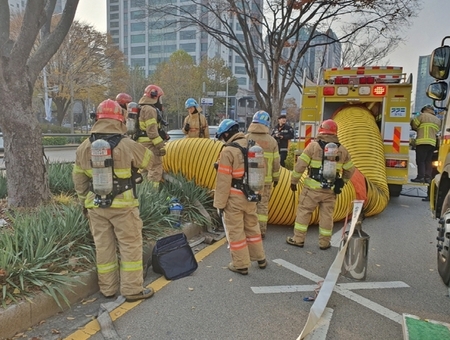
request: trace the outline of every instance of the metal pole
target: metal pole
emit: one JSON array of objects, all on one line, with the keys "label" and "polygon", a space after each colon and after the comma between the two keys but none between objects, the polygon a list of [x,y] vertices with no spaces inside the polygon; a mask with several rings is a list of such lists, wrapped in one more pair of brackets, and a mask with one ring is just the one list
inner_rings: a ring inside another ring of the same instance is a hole
[{"label": "metal pole", "polygon": [[74,105],[73,92],[73,83],[71,80],[70,85],[70,113],[71,131],[72,135],[74,132],[74,118],[73,109]]},{"label": "metal pole", "polygon": [[225,111],[226,109],[225,116],[226,120],[228,117],[228,84],[229,78],[227,78],[226,83],[226,106]]}]

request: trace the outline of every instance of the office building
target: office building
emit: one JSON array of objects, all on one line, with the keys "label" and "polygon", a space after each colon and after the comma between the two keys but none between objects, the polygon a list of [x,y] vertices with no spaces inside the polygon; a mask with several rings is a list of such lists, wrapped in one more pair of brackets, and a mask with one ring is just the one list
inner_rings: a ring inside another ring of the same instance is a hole
[{"label": "office building", "polygon": [[[24,10],[27,2],[27,0],[8,0],[11,12],[20,12]],[[55,7],[54,14],[60,14],[62,13],[67,0],[57,0]]]},{"label": "office building", "polygon": [[432,100],[426,96],[426,92],[428,85],[434,82],[434,78],[429,75],[430,55],[425,56],[420,56],[419,58],[417,76],[417,81],[416,86],[414,108],[414,112],[420,112],[422,107],[428,104],[433,104]]}]

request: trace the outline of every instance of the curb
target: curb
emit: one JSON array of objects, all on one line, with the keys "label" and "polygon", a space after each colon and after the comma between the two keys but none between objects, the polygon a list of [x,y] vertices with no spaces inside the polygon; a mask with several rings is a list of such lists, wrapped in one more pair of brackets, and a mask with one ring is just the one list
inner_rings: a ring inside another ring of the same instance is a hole
[{"label": "curb", "polygon": [[[23,301],[15,305],[12,305],[5,310],[0,310],[0,339],[3,340],[13,337],[16,333],[25,331],[42,321],[59,313],[65,310],[70,309],[72,305],[99,291],[96,270],[84,273],[87,274],[79,277],[79,283],[69,289],[62,289],[69,302],[69,306],[60,298],[61,307],[59,307],[55,300],[50,296],[44,293],[40,293],[28,301]],[[189,240],[203,231],[202,227],[192,223],[188,223],[178,230],[184,233]],[[155,242],[153,241],[143,247],[143,260],[144,264],[151,263],[151,255]],[[149,269],[144,266],[144,271]]]}]

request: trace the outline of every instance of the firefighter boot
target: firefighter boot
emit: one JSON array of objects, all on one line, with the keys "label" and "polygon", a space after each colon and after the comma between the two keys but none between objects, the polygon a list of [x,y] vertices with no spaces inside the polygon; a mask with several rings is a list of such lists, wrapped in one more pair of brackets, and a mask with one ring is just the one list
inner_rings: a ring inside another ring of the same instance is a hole
[{"label": "firefighter boot", "polygon": [[144,288],[142,292],[137,294],[124,296],[127,302],[131,302],[139,300],[147,299],[153,296],[154,294],[154,290],[151,288]]},{"label": "firefighter boot", "polygon": [[228,265],[228,269],[233,272],[238,273],[242,275],[247,275],[248,273],[248,268],[237,268],[232,264],[234,263],[229,263]]},{"label": "firefighter boot", "polygon": [[330,242],[331,238],[332,237],[328,236],[319,235],[319,247],[321,250],[325,250],[330,248],[331,246]]},{"label": "firefighter boot", "polygon": [[292,237],[287,237],[286,242],[291,245],[297,246],[298,247],[302,247],[304,246],[304,242],[306,237],[306,233],[304,232],[300,232],[297,230],[295,230],[295,235]]}]

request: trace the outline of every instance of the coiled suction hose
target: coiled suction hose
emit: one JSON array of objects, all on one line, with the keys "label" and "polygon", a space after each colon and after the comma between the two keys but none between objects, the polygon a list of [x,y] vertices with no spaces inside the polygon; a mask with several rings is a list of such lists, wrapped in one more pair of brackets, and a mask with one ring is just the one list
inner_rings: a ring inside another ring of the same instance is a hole
[{"label": "coiled suction hose", "polygon": [[[361,197],[365,197],[364,210],[365,216],[372,216],[382,212],[387,206],[389,199],[389,193],[386,178],[383,142],[374,118],[367,108],[360,106],[349,106],[336,113],[333,118],[338,125],[338,135],[340,142],[347,148],[358,171],[338,196],[333,217],[334,222],[342,220],[352,211],[352,201]],[[223,144],[218,141],[202,138],[185,138],[167,143],[166,147],[167,153],[163,158],[163,164],[165,172],[180,173],[189,180],[194,180],[197,185],[211,189],[215,188],[216,171],[213,166],[217,160]],[[302,189],[304,175],[299,183],[297,192],[293,193],[290,189],[290,181],[291,171],[281,167],[279,183],[272,191],[269,203],[269,224],[282,225],[290,225],[294,224],[299,195]],[[310,224],[318,224],[318,208],[312,215]],[[365,182],[365,188],[355,184],[358,177]]]}]

